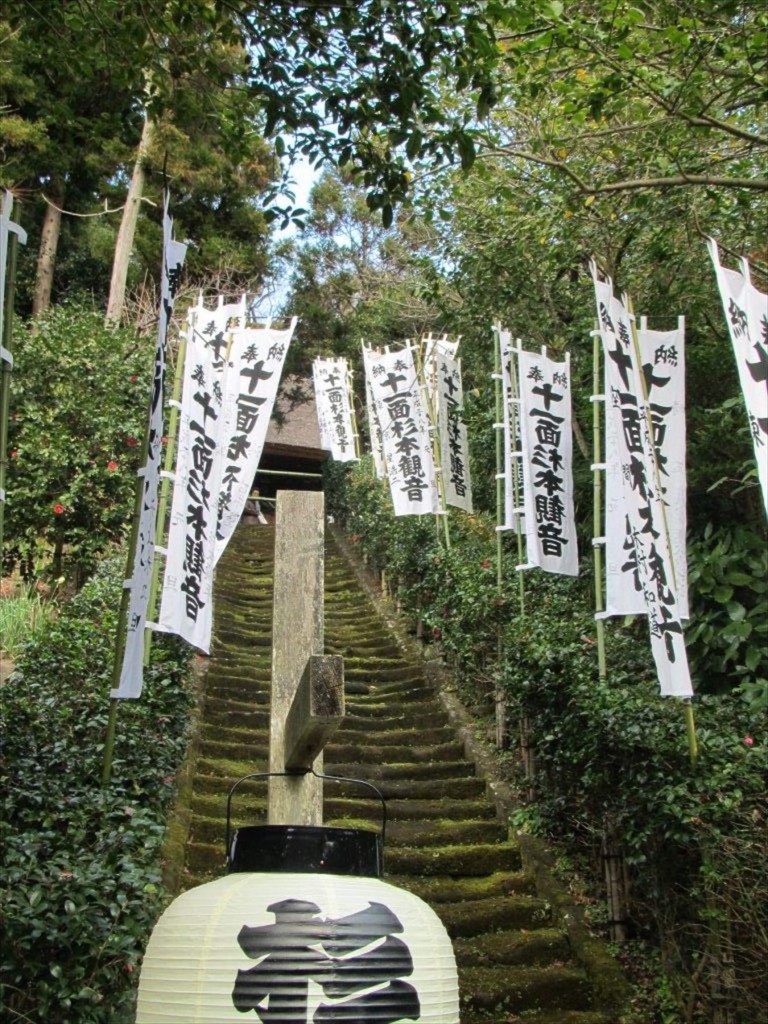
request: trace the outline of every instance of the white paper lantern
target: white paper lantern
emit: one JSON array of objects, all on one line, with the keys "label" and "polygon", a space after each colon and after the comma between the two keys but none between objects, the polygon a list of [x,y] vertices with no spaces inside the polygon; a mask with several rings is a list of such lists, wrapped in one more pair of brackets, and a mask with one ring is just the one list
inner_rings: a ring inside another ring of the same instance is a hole
[{"label": "white paper lantern", "polygon": [[373,877],[295,872],[247,872],[236,872],[182,894],[162,915],[150,938],[141,973],[136,1024],[224,1024],[248,1020],[272,1024],[384,1024],[418,1021],[422,1024],[459,1024],[457,971],[450,939],[436,914],[420,898]]}]

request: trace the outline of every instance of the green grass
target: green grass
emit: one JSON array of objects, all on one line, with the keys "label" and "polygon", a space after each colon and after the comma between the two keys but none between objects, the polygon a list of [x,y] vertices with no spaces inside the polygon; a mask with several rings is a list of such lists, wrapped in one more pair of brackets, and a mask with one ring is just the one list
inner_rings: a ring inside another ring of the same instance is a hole
[{"label": "green grass", "polygon": [[14,661],[18,658],[24,644],[28,642],[33,636],[42,631],[55,615],[55,605],[41,596],[33,587],[28,587],[11,596],[0,599],[0,648]]}]

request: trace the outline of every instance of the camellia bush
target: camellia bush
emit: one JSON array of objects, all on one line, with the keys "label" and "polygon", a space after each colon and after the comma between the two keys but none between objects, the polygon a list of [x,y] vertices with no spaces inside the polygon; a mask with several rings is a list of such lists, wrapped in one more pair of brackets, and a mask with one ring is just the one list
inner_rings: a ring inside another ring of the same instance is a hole
[{"label": "camellia bush", "polygon": [[149,934],[164,905],[161,854],[166,818],[174,790],[175,775],[186,745],[186,728],[193,695],[187,672],[189,651],[173,637],[156,638],[141,700],[120,702],[112,783],[101,786],[102,756],[108,716],[114,635],[125,561],[123,553],[106,561],[53,621],[26,646],[9,681],[0,690],[0,724],[4,740],[0,764],[3,936],[0,952],[0,991],[4,992],[3,1021],[71,1021],[80,1024],[122,1024],[132,1020],[137,967]]},{"label": "camellia bush", "polygon": [[16,564],[28,579],[42,572],[57,578],[66,573],[80,582],[95,566],[101,553],[112,543],[123,538],[130,525],[136,476],[143,444],[152,369],[152,343],[129,329],[105,326],[102,314],[79,307],[62,305],[37,318],[33,326],[15,330],[9,433],[4,555],[6,572]]},{"label": "camellia bush", "polygon": [[406,617],[451,665],[462,700],[486,720],[491,735],[495,691],[505,692],[512,734],[523,721],[535,764],[533,777],[524,778],[519,759],[509,763],[511,779],[529,798],[518,814],[517,826],[551,835],[599,877],[601,849],[606,838],[623,853],[631,876],[630,932],[659,944],[669,1014],[663,1020],[687,1022],[713,1020],[718,1001],[727,1000],[739,1024],[768,1016],[768,989],[760,964],[768,955],[762,918],[768,895],[768,869],[761,851],[768,839],[764,800],[768,755],[765,731],[765,603],[764,548],[745,525],[709,532],[690,551],[692,621],[686,633],[694,680],[699,756],[694,765],[689,758],[682,701],[659,696],[645,619],[606,623],[607,676],[599,679],[590,557],[575,580],[534,571],[525,574],[521,592],[515,537],[503,539],[501,582],[497,582],[495,526],[488,515],[449,514],[451,543],[448,549],[432,517],[393,517],[387,486],[376,480],[368,459],[350,472],[332,467],[327,488],[332,512],[372,568],[382,570]]}]

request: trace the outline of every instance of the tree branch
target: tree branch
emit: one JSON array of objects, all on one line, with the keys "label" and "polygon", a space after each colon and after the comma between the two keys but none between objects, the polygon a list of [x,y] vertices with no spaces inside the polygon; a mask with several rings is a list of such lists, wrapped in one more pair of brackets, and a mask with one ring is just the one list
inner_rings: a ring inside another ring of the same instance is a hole
[{"label": "tree branch", "polygon": [[552,167],[561,171],[574,182],[583,193],[587,195],[636,190],[647,188],[664,188],[694,185],[733,188],[742,188],[760,191],[768,191],[768,179],[752,178],[741,178],[700,174],[690,174],[683,172],[677,175],[629,179],[597,185],[590,185],[562,161],[546,157],[513,147],[497,146],[491,150],[479,153],[478,157],[508,156],[517,158],[533,163]]}]

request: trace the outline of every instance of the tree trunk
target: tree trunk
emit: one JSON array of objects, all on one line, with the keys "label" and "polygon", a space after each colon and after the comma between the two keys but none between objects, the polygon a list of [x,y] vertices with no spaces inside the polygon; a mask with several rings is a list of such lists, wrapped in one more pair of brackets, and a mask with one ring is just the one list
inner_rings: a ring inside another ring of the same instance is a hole
[{"label": "tree trunk", "polygon": [[153,139],[155,126],[153,121],[145,113],[145,119],[136,159],[116,242],[106,317],[108,321],[119,323],[123,315],[127,274],[132,251],[139,210],[145,184],[147,155]]},{"label": "tree trunk", "polygon": [[[46,202],[37,263],[35,285],[33,296],[32,313],[34,318],[50,307],[57,249],[60,236],[62,215],[59,209]],[[60,184],[52,190],[57,207],[63,204],[64,187]]]}]

